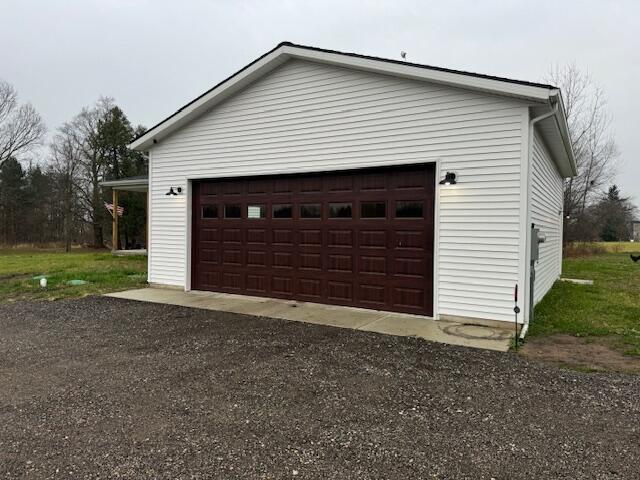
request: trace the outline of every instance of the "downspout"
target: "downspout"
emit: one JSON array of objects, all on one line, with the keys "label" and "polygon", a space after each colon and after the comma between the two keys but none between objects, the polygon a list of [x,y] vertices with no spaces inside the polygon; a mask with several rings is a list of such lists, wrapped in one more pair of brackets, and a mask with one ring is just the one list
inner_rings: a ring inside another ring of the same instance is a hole
[{"label": "downspout", "polygon": [[[533,148],[534,130],[535,124],[550,117],[557,115],[559,107],[559,103],[557,97],[549,97],[555,99],[553,107],[550,111],[530,120],[529,125],[528,157],[527,161],[531,163],[532,160]],[[523,340],[528,331],[530,312],[526,312],[524,324],[520,332],[519,338]],[[528,211],[531,189],[531,174],[529,177],[527,184],[527,209]],[[527,237],[528,240],[527,245],[527,259],[531,250],[529,235]],[[530,219],[527,213],[527,227],[526,231],[530,233]],[[531,291],[525,288],[524,291]],[[527,265],[531,266],[529,261]],[[529,282],[530,280],[530,274],[529,276]]]}]

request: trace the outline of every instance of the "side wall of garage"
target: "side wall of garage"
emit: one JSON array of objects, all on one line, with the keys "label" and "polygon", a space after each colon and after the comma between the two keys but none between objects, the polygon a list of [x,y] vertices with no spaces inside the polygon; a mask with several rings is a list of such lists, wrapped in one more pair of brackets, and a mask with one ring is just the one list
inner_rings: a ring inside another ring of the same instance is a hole
[{"label": "side wall of garage", "polygon": [[535,266],[536,277],[534,295],[534,302],[537,303],[549,290],[560,276],[562,265],[563,190],[563,180],[554,162],[539,133],[534,131],[531,168],[531,197],[530,202],[531,220],[546,238],[545,242],[539,245],[539,259]]},{"label": "side wall of garage", "polygon": [[186,187],[191,179],[324,171],[416,163],[439,162],[441,174],[451,170],[458,175],[458,185],[438,188],[437,256],[435,260],[437,291],[435,301],[438,314],[512,321],[512,290],[518,279],[521,168],[523,160],[523,135],[528,119],[527,105],[516,100],[432,84],[298,60],[292,59],[153,147],[150,153],[150,235],[149,282],[181,287],[188,285],[188,240],[190,228],[187,195],[172,197],[164,195],[172,185]]}]

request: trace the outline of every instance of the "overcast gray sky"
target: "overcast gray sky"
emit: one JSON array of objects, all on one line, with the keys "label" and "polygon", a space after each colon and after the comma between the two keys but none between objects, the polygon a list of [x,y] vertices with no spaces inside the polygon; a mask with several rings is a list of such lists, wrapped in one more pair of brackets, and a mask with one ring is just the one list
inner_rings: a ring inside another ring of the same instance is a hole
[{"label": "overcast gray sky", "polygon": [[0,76],[18,88],[22,100],[31,101],[42,115],[51,131],[102,95],[113,96],[132,122],[151,126],[283,40],[321,47],[399,59],[399,51],[407,51],[409,61],[535,81],[542,79],[552,64],[574,62],[603,86],[608,97],[616,138],[621,151],[618,181],[625,194],[632,194],[640,204],[640,148],[637,117],[640,95],[640,3],[636,1],[467,1],[322,1],[89,0],[2,0],[0,11]]}]

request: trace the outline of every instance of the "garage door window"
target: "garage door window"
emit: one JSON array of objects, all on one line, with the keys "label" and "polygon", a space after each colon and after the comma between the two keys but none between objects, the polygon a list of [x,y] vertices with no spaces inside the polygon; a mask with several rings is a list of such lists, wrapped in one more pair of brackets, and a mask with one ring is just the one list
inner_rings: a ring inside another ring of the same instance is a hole
[{"label": "garage door window", "polygon": [[224,207],[224,214],[225,218],[229,219],[234,218],[241,218],[241,206],[238,204],[226,204]]},{"label": "garage door window", "polygon": [[329,203],[329,218],[352,218],[352,203]]},{"label": "garage door window", "polygon": [[202,218],[218,218],[218,214],[217,205],[206,204],[202,206],[202,210],[201,214]]},{"label": "garage door window", "polygon": [[423,201],[396,201],[396,218],[423,218]]},{"label": "garage door window", "polygon": [[386,202],[361,202],[361,218],[386,218]]},{"label": "garage door window", "polygon": [[266,206],[264,205],[249,205],[247,208],[247,218],[250,219],[262,219],[266,217]]},{"label": "garage door window", "polygon": [[279,205],[273,205],[273,218],[282,219],[292,219],[292,204],[281,204]]},{"label": "garage door window", "polygon": [[300,218],[311,219],[317,219],[321,218],[321,204],[304,204],[300,206]]}]

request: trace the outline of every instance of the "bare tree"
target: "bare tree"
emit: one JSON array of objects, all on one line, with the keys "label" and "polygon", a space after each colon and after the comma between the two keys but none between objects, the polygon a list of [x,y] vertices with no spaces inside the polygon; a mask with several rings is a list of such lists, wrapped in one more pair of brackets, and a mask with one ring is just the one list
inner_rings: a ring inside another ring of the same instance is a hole
[{"label": "bare tree", "polygon": [[65,247],[65,251],[69,252],[71,248],[72,236],[72,226],[77,215],[76,211],[78,186],[80,185],[81,161],[82,161],[81,152],[78,147],[77,134],[73,124],[67,123],[59,128],[50,145],[51,155],[51,166],[56,175],[59,185],[61,196],[63,211],[63,231]]},{"label": "bare tree", "polygon": [[13,86],[0,79],[0,169],[10,157],[15,157],[41,143],[46,130],[45,126],[40,116],[31,104],[18,105],[17,92]]},{"label": "bare tree", "polygon": [[72,123],[77,148],[80,152],[81,180],[79,187],[80,202],[84,210],[86,219],[92,226],[94,247],[104,247],[104,233],[103,229],[106,217],[100,182],[104,179],[109,167],[109,155],[101,134],[101,125],[108,113],[115,105],[112,98],[102,97],[91,107],[85,107],[74,119]]},{"label": "bare tree", "polygon": [[580,71],[575,64],[552,68],[546,80],[561,88],[564,98],[570,135],[577,166],[578,175],[565,183],[564,208],[565,214],[572,218],[572,222],[579,222],[580,218],[591,203],[599,199],[603,188],[610,184],[616,172],[616,162],[619,152],[610,127],[611,118],[607,110],[607,100],[601,86],[595,83],[588,73]]}]

